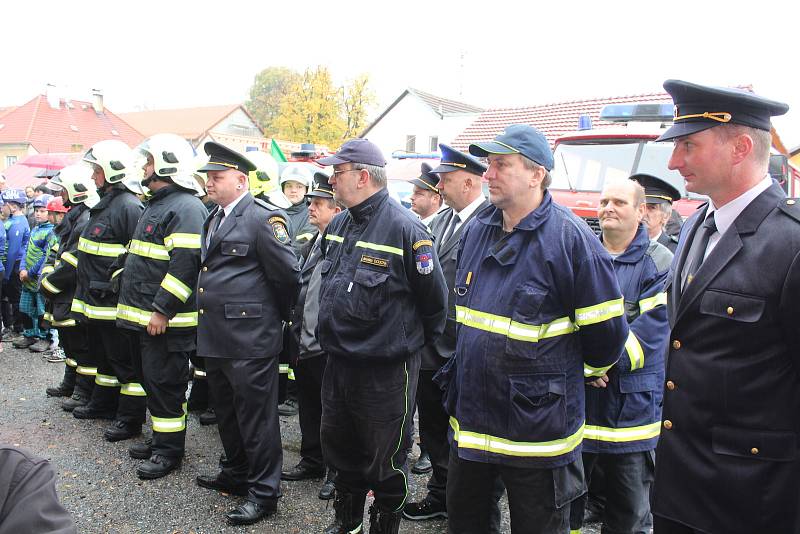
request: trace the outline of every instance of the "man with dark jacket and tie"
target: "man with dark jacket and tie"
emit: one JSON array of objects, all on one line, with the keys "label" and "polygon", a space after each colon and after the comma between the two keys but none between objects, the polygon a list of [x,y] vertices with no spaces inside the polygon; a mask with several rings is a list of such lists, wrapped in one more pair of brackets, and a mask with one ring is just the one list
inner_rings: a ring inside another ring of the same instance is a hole
[{"label": "man with dark jacket and tie", "polygon": [[710,202],[686,221],[667,284],[670,333],[665,380],[662,429],[656,453],[655,480],[652,495],[655,534],[735,534],[800,532],[800,417],[800,327],[800,204],[788,198],[767,172],[772,139],[770,117],[787,113],[789,106],[741,90],[707,87],[672,79],[663,84],[675,103],[674,125],[658,139],[675,143],[668,167],[683,175],[688,191],[708,195]]},{"label": "man with dark jacket and tie", "polygon": [[[447,316],[444,333],[423,349],[417,395],[420,437],[430,455],[433,471],[428,483],[428,494],[422,501],[406,503],[403,512],[404,518],[412,520],[421,520],[447,517],[445,488],[446,488],[449,451],[447,432],[449,427],[448,416],[442,407],[442,392],[433,381],[433,376],[454,353],[456,326],[455,295],[451,289],[448,293]],[[455,278],[458,243],[462,230],[475,214],[490,205],[483,195],[481,178],[487,167],[473,156],[461,153],[444,144],[440,144],[442,158],[439,166],[431,170],[430,174],[439,173],[438,190],[449,207],[438,215],[431,223],[431,230],[435,237],[435,247],[447,285],[452,289]]]},{"label": "man with dark jacket and tie", "polygon": [[299,269],[290,242],[285,214],[271,209],[262,201],[254,199],[247,190],[248,175],[256,167],[240,154],[214,142],[207,142],[203,148],[211,159],[201,170],[208,175],[207,196],[219,206],[205,222],[201,241],[201,269],[197,284],[198,330],[197,355],[205,358],[210,389],[214,398],[219,430],[225,453],[221,472],[214,476],[199,476],[196,481],[200,486],[247,497],[247,501],[225,515],[231,524],[251,524],[276,512],[280,489],[282,454],[277,406],[278,354],[282,347],[282,321],[287,321],[297,290]]}]

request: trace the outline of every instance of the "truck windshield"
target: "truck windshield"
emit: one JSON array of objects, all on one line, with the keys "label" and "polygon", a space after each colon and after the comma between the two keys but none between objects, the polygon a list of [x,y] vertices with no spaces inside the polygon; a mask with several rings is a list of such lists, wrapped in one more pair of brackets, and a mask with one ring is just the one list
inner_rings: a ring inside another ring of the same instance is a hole
[{"label": "truck windshield", "polygon": [[[679,173],[668,169],[667,164],[673,148],[672,143],[656,143],[640,141],[625,143],[581,144],[562,143],[557,146],[554,152],[555,166],[552,173],[552,189],[587,191],[601,191],[606,179],[618,178],[624,179],[635,173],[649,173],[666,180],[676,187],[685,198],[686,192],[683,179]],[[689,198],[702,198],[691,193]]]}]

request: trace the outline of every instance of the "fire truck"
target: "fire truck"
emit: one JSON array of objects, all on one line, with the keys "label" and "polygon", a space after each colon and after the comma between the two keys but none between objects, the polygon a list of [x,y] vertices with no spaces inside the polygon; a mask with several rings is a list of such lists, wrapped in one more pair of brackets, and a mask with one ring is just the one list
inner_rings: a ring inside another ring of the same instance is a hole
[{"label": "fire truck", "polygon": [[[682,198],[673,204],[673,209],[684,219],[693,213],[708,198],[687,191],[682,177],[677,171],[669,170],[667,166],[673,147],[671,142],[654,142],[672,123],[673,107],[671,103],[608,104],[600,111],[600,121],[612,122],[612,126],[593,129],[588,116],[579,119],[579,130],[563,135],[556,140],[554,150],[555,167],[552,172],[553,181],[550,190],[555,200],[586,220],[596,233],[600,233],[597,212],[600,192],[607,179],[626,178],[637,173],[651,174],[667,181],[681,192]],[[774,153],[770,160],[770,173],[784,188],[789,196],[800,195],[800,173],[784,155]]]}]

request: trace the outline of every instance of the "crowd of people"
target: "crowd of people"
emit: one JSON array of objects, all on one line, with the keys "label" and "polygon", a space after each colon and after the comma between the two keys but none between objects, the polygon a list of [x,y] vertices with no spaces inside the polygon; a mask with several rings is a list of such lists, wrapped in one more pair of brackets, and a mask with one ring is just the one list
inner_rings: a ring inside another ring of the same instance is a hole
[{"label": "crowd of people", "polygon": [[[440,164],[412,179],[411,211],[388,196],[384,154],[367,139],[353,139],[315,165],[289,164],[279,174],[274,159],[208,142],[201,157],[178,135],[157,134],[133,149],[118,141],[102,141],[49,182],[57,197],[33,200],[33,230],[26,222],[24,191],[5,191],[6,233],[4,299],[8,300],[7,332],[22,332],[15,347],[58,342],[65,352],[64,380],[47,394],[68,397],[61,406],[79,419],[109,419],[103,438],[115,442],[140,437],[148,409],[153,433],[128,447],[141,479],[165,477],[182,463],[189,405],[212,408],[223,447],[219,472],[197,477],[197,485],[246,498],[225,516],[231,524],[252,524],[276,512],[283,481],[321,479],[320,499],[333,499],[334,516],[325,534],[361,533],[368,491],[375,497],[368,511],[370,534],[398,533],[402,520],[446,519],[449,533],[500,533],[500,498],[507,494],[512,533],[579,533],[587,517],[603,522],[603,532],[659,534],[797,532],[800,527],[796,413],[800,407],[797,352],[800,281],[800,209],[768,175],[770,116],[786,113],[788,106],[749,93],[670,80],[664,86],[675,102],[675,122],[660,138],[675,143],[669,166],[684,175],[687,190],[708,196],[710,201],[676,229],[671,206],[681,193],[656,175],[606,182],[600,196],[600,237],[548,193],[554,157],[545,136],[529,125],[510,125],[491,141],[473,143],[466,154],[442,143]],[[300,407],[301,462],[283,467],[279,416],[287,398]],[[432,469],[424,499],[410,502],[408,471],[417,411],[420,442]]]}]

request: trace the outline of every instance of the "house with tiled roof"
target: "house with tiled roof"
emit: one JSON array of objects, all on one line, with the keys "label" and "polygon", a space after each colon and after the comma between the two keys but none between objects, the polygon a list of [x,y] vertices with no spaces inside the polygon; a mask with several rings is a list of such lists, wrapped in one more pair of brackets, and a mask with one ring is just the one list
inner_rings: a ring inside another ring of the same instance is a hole
[{"label": "house with tiled roof", "polygon": [[475,120],[485,109],[462,102],[437,96],[412,88],[407,88],[361,132],[359,137],[367,138],[379,146],[388,160],[394,155],[413,154],[428,154],[437,152],[439,143],[450,143],[461,131]]},{"label": "house with tiled roof", "polygon": [[269,139],[265,138],[262,129],[242,104],[223,105],[188,108],[155,110],[125,113],[119,115],[147,137],[159,133],[174,133],[183,137],[199,150],[206,141],[214,141],[241,152],[256,149],[269,151]]},{"label": "house with tiled roof", "polygon": [[0,112],[0,171],[31,155],[38,154],[84,152],[96,142],[107,139],[118,139],[133,147],[143,140],[142,134],[104,106],[102,95],[98,91],[91,102],[59,98],[53,95],[38,95],[28,102],[18,107],[3,108]]}]

